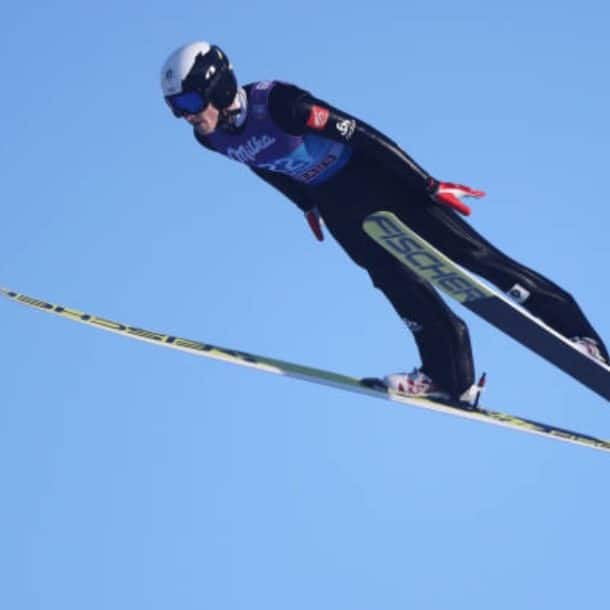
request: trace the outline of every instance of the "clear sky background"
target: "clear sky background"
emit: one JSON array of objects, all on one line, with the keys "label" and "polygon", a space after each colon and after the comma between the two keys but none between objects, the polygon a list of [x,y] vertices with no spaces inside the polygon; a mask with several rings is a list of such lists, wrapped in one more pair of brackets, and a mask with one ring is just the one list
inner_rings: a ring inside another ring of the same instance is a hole
[{"label": "clear sky background", "polygon": [[[3,8],[0,37],[4,87],[0,101],[2,196],[0,211],[0,286],[132,324],[355,375],[379,375],[419,364],[413,340],[387,302],[330,238],[320,246],[311,236],[298,209],[238,165],[198,147],[187,126],[171,117],[159,93],[158,74],[166,55],[183,42],[207,38],[226,49],[242,82],[275,78],[292,81],[375,125],[396,140],[433,175],[488,190],[488,198],[476,204],[472,223],[495,243],[572,291],[602,335],[610,340],[607,170],[610,107],[608,9],[602,1],[426,2],[250,2],[110,2],[98,4],[76,2],[12,3]],[[603,607],[608,593],[607,568],[610,455],[205,360],[117,337],[0,301],[0,607],[15,610],[241,609],[282,610],[515,609]],[[610,409],[604,401],[461,308],[471,327],[478,370],[489,372],[485,405],[610,438]]]}]

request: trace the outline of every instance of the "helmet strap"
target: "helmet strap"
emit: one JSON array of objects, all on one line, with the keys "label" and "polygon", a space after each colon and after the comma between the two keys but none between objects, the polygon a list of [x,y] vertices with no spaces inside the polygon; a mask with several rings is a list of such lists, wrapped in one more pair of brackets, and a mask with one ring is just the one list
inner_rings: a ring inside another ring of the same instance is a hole
[{"label": "helmet strap", "polygon": [[237,130],[246,122],[248,106],[246,91],[241,87],[240,87],[233,102],[230,107],[220,111],[219,125],[225,129],[230,130]]}]

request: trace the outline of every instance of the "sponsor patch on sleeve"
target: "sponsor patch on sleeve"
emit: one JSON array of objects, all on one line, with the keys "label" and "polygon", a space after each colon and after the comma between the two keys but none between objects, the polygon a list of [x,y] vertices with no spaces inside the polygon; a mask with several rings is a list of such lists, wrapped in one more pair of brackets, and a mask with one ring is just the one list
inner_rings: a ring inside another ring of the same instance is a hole
[{"label": "sponsor patch on sleeve", "polygon": [[346,140],[350,140],[355,130],[356,126],[356,121],[353,119],[346,119],[336,123],[336,127],[338,131]]},{"label": "sponsor patch on sleeve", "polygon": [[313,129],[319,130],[323,130],[327,123],[329,119],[330,115],[330,111],[326,108],[317,105],[313,105],[306,125]]}]

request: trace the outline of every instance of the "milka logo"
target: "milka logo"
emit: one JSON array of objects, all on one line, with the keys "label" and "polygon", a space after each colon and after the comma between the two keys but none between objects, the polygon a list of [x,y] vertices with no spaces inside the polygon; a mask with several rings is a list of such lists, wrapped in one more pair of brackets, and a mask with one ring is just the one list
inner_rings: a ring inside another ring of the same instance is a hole
[{"label": "milka logo", "polygon": [[268,135],[264,135],[260,137],[255,136],[251,138],[245,143],[236,148],[228,148],[226,154],[233,159],[244,163],[253,162],[255,161],[258,154],[273,145],[276,141],[276,139]]}]

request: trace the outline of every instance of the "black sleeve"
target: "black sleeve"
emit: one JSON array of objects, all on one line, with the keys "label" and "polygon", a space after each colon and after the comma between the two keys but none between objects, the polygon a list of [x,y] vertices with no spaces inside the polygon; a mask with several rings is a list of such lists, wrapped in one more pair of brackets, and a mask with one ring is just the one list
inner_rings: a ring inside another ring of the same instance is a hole
[{"label": "black sleeve", "polygon": [[294,135],[311,133],[347,144],[363,155],[373,159],[381,165],[390,169],[416,189],[429,192],[435,183],[434,179],[391,139],[364,122],[332,106],[326,102],[314,97],[308,92],[293,85],[277,83],[270,95],[269,107],[272,118],[281,128]]},{"label": "black sleeve", "polygon": [[307,212],[316,206],[307,187],[303,184],[284,174],[279,173],[256,167],[250,165],[250,169],[257,175],[273,187],[278,190],[296,204],[303,212]]}]

